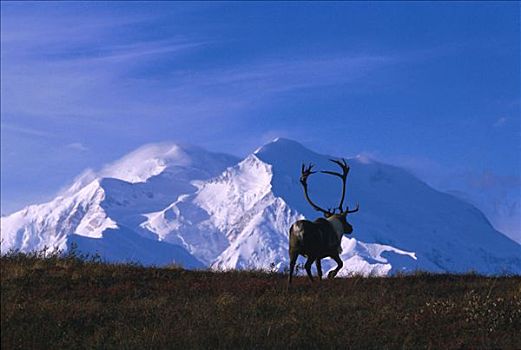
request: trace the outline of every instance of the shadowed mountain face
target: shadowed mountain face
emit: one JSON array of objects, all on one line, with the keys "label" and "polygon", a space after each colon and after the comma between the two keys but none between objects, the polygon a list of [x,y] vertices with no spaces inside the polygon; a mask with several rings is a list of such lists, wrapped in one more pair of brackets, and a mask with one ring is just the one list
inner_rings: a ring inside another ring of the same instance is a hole
[{"label": "shadowed mountain face", "polygon": [[[74,241],[80,251],[97,252],[110,261],[136,261],[146,264],[178,263],[190,268],[204,266],[219,268],[261,268],[282,270],[287,267],[288,230],[293,222],[303,217],[314,219],[320,216],[305,200],[299,181],[301,163],[313,163],[319,170],[337,170],[327,156],[318,154],[291,140],[277,139],[240,161],[232,156],[214,153],[195,147],[170,144],[147,145],[110,165],[87,180],[83,177],[61,196],[48,203],[29,207],[2,219],[2,254],[12,248],[30,250],[56,246],[65,249]],[[355,231],[342,241],[344,268],[339,275],[355,272],[381,275],[419,269],[433,271],[465,272],[472,270],[484,273],[521,273],[521,246],[495,230],[478,209],[455,197],[435,190],[402,169],[360,157],[347,160],[351,168],[347,182],[346,204],[351,208],[360,203],[360,211],[347,217]],[[341,183],[338,178],[316,173],[308,180],[310,196],[322,207],[337,207],[341,193]],[[332,262],[324,261],[325,269],[332,267]]]}]

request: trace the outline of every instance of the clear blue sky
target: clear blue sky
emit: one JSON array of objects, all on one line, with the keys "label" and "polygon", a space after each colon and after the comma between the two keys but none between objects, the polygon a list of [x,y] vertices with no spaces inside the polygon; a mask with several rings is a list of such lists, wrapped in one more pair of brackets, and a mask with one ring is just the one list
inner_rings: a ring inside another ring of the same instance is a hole
[{"label": "clear blue sky", "polygon": [[442,184],[459,175],[462,183],[490,180],[496,185],[520,186],[520,7],[518,2],[460,2],[456,3],[396,2],[355,3],[263,2],[256,3],[86,2],[29,3],[1,2],[1,201],[4,215],[31,203],[48,199],[85,168],[96,168],[145,143],[169,140],[192,143],[216,150],[243,156],[276,136],[290,137],[319,152],[349,156],[364,153],[386,162],[407,166],[432,183]]}]

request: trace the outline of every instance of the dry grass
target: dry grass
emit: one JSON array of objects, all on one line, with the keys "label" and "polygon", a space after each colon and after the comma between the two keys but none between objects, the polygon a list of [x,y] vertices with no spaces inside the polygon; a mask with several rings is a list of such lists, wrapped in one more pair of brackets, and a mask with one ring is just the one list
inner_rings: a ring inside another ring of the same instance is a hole
[{"label": "dry grass", "polygon": [[285,348],[355,348],[359,349],[412,348],[521,348],[521,276],[485,277],[477,275],[443,275],[419,274],[386,278],[370,278],[356,277],[326,281],[312,285],[304,278],[297,278],[293,287],[286,291],[286,275],[255,272],[228,272],[188,271],[177,268],[146,268],[135,265],[113,265],[74,256],[62,257],[55,255],[46,258],[39,254],[26,255],[14,253],[1,258],[1,349],[75,348],[181,349],[188,348]]}]

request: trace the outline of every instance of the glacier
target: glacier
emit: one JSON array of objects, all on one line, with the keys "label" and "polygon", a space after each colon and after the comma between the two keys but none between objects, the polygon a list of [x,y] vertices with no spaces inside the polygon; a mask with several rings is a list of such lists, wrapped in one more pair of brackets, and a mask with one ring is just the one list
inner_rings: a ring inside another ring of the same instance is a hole
[{"label": "glacier", "polygon": [[[194,146],[166,143],[146,145],[95,172],[86,172],[49,203],[29,206],[15,213],[1,218],[1,254],[13,249],[28,251],[55,248],[66,250],[74,246],[84,253],[97,253],[109,262],[135,262],[147,265],[179,264],[187,268],[286,270],[288,263],[288,230],[293,222],[301,218],[316,219],[319,215],[305,201],[299,181],[301,163],[314,163],[318,169],[333,170],[335,166],[328,159],[340,157],[319,154],[292,140],[277,138],[243,159]],[[360,211],[347,217],[354,228],[353,235],[344,236],[342,243],[344,267],[338,276],[355,274],[372,275],[387,275],[418,270],[424,271],[462,273],[473,271],[485,274],[521,274],[521,246],[496,230],[476,207],[450,194],[439,192],[403,169],[362,157],[346,158],[351,168],[348,179],[346,202],[351,207],[360,202]],[[324,174],[316,174],[309,179],[310,195],[323,207],[337,206],[341,190],[340,180]],[[335,263],[327,259],[322,263],[325,270],[333,268]]]}]

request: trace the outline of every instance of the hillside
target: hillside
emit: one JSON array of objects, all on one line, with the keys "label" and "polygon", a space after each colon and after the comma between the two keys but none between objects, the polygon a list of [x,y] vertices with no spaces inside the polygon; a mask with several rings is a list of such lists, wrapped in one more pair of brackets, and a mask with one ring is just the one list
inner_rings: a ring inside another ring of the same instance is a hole
[{"label": "hillside", "polygon": [[1,257],[1,349],[93,348],[165,349],[170,348],[274,348],[278,349],[331,348],[379,349],[386,348],[420,349],[425,348],[521,348],[521,338],[517,335],[521,325],[521,277],[485,277],[477,275],[441,275],[421,274],[383,278],[358,276],[311,284],[300,276],[290,290],[286,289],[286,275],[276,273],[188,271],[177,268],[146,268],[134,265],[116,265],[87,262],[70,255],[64,258],[51,257],[46,259],[20,254]]}]

